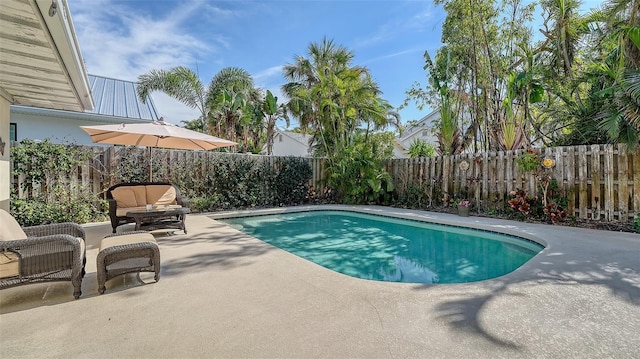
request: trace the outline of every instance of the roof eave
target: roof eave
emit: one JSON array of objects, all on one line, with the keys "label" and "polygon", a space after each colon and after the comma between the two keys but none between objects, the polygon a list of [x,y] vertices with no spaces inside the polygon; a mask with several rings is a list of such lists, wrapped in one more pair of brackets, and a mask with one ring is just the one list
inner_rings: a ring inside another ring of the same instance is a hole
[{"label": "roof eave", "polygon": [[[77,39],[68,6],[66,0],[30,0],[31,4],[43,25],[43,28],[47,30],[51,42],[58,58],[62,66],[83,111],[93,109],[94,105],[89,83],[88,76]],[[57,4],[57,10],[52,17],[49,13],[49,9],[53,4]]]},{"label": "roof eave", "polygon": [[36,107],[20,105],[11,105],[9,110],[13,113],[32,115],[50,118],[61,118],[90,121],[104,123],[148,123],[154,121],[149,119],[143,119],[123,117],[89,113],[85,112],[78,112],[53,109],[48,109]]}]

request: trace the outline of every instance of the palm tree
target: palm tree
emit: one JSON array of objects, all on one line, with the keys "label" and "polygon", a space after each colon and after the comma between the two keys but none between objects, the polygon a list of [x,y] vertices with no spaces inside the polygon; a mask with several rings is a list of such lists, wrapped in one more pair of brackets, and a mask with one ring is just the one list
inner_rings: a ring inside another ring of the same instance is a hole
[{"label": "palm tree", "polygon": [[598,93],[605,102],[597,117],[600,129],[605,131],[611,140],[625,143],[634,149],[640,140],[640,0],[629,1],[613,0],[606,4],[603,11],[603,17],[610,20],[606,23],[610,30],[603,33],[602,43],[608,42],[615,45],[600,68],[609,78],[611,85]]},{"label": "palm tree", "polygon": [[260,100],[260,90],[255,88],[251,75],[243,69],[234,67],[229,67],[223,69],[215,75],[210,84],[208,90],[209,95],[207,104],[211,110],[211,119],[218,135],[224,134],[231,140],[237,139],[238,135],[241,131],[238,127],[240,119],[244,116],[251,113],[251,104]]},{"label": "palm tree", "polygon": [[278,104],[278,98],[272,94],[268,89],[262,105],[261,111],[266,119],[266,127],[267,155],[271,155],[273,150],[273,144],[275,132],[275,127],[277,119],[284,119],[286,122],[288,128],[290,121],[285,104]]},{"label": "palm tree", "polygon": [[206,105],[208,94],[199,78],[197,74],[185,67],[175,67],[169,70],[151,70],[149,73],[138,76],[137,90],[139,98],[145,103],[152,91],[161,91],[183,103],[193,109],[198,109],[202,115],[198,119],[200,124],[193,127],[207,129],[207,120],[209,113],[209,107]]},{"label": "palm tree", "polygon": [[293,64],[286,65],[283,70],[285,78],[289,81],[281,89],[288,98],[287,108],[289,112],[300,120],[301,128],[306,131],[310,129],[313,141],[319,154],[327,155],[331,158],[344,147],[350,145],[355,130],[365,124],[369,127],[382,128],[396,119],[389,104],[380,98],[381,92],[366,68],[352,65],[353,53],[325,38],[321,43],[310,43],[308,50],[308,57],[297,56]]},{"label": "palm tree", "polygon": [[233,67],[224,68],[214,76],[206,90],[196,74],[191,70],[185,67],[176,67],[169,70],[153,70],[138,77],[138,95],[144,103],[152,91],[161,91],[192,108],[198,109],[201,114],[198,120],[200,124],[192,127],[206,129],[208,133],[234,140],[238,138],[237,134],[243,132],[239,127],[239,119],[246,115],[250,109],[248,105],[254,101],[258,101],[260,97],[260,91],[254,88],[253,81],[249,73],[242,69]]},{"label": "palm tree", "polygon": [[544,21],[545,30],[540,30],[548,41],[544,44],[550,44],[545,48],[551,55],[551,63],[555,64],[554,69],[560,74],[573,79],[573,68],[574,60],[576,55],[578,42],[580,35],[588,31],[584,18],[578,14],[578,9],[580,4],[580,0],[542,0],[543,9],[547,15]]}]

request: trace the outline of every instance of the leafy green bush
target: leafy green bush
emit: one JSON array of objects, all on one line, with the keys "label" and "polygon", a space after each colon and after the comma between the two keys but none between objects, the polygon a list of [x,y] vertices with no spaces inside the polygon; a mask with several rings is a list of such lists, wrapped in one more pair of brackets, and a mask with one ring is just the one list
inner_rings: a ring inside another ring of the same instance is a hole
[{"label": "leafy green bush", "polygon": [[540,168],[540,160],[539,155],[535,151],[527,149],[525,152],[518,156],[515,160],[518,165],[520,172],[533,172]]},{"label": "leafy green bush", "polygon": [[401,206],[411,208],[423,209],[428,207],[431,203],[431,199],[429,196],[429,190],[428,186],[411,183],[406,185],[403,191],[397,191],[397,197],[394,203],[397,206]]},{"label": "leafy green bush", "polygon": [[411,143],[408,153],[410,158],[431,157],[435,157],[436,151],[434,146],[422,140],[416,139]]},{"label": "leafy green bush", "polygon": [[66,189],[59,185],[54,185],[50,194],[33,197],[27,200],[14,198],[10,201],[10,210],[12,214],[21,226],[29,226],[54,223],[70,222],[83,223],[108,220],[104,211],[107,205],[106,200],[96,200],[96,196],[89,190],[85,188],[80,190],[73,194]]},{"label": "leafy green bush", "polygon": [[104,209],[105,203],[88,188],[81,186],[71,189],[69,180],[84,161],[93,155],[89,152],[85,151],[82,146],[53,144],[46,140],[39,142],[31,140],[22,140],[19,146],[11,147],[11,158],[13,162],[13,174],[22,177],[22,186],[23,196],[19,199],[16,189],[11,190],[10,201],[10,211],[19,223],[24,226],[65,222],[71,222],[82,223],[105,220]]},{"label": "leafy green bush", "polygon": [[[168,156],[168,150],[153,149],[153,181],[170,181],[179,188],[182,195],[190,200],[190,206],[193,212],[302,204],[306,199],[312,171],[307,160],[300,158],[267,158],[243,155],[208,153],[204,156]],[[11,210],[22,225],[28,225],[72,221],[80,223],[105,219],[106,205],[98,198],[103,193],[93,193],[88,189],[70,187],[69,183],[77,183],[75,169],[93,155],[89,152],[83,152],[83,147],[52,144],[48,141],[36,142],[27,140],[11,150],[14,163],[14,174],[25,178],[22,198],[18,198],[16,190],[11,195]],[[113,183],[148,181],[149,160],[147,150],[129,146],[115,148],[115,166],[97,169]]]},{"label": "leafy green bush", "polygon": [[356,145],[345,149],[338,155],[333,160],[328,167],[329,176],[327,185],[336,190],[338,197],[343,199],[344,203],[351,204],[367,204],[371,203],[386,204],[389,202],[394,186],[391,176],[384,170],[381,161],[375,158],[374,154],[369,147]]},{"label": "leafy green bush", "polygon": [[213,154],[208,160],[194,161],[176,164],[172,169],[173,174],[168,180],[180,188],[183,195],[190,199],[190,206],[193,211],[203,212],[224,209],[236,209],[300,204],[304,202],[308,189],[308,183],[312,175],[311,167],[305,159],[292,157],[276,158],[271,163],[252,156],[235,155]]}]

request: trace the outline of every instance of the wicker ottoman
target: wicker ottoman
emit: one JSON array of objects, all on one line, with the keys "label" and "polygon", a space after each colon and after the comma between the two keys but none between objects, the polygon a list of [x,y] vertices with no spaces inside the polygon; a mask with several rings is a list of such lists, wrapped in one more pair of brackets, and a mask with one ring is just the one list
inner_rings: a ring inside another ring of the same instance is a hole
[{"label": "wicker ottoman", "polygon": [[134,232],[129,234],[108,236],[101,241],[100,248],[97,258],[97,268],[98,290],[101,295],[106,291],[105,282],[110,279],[127,273],[148,272],[155,272],[155,282],[159,281],[160,267],[160,253],[157,243],[152,234],[145,232]]}]

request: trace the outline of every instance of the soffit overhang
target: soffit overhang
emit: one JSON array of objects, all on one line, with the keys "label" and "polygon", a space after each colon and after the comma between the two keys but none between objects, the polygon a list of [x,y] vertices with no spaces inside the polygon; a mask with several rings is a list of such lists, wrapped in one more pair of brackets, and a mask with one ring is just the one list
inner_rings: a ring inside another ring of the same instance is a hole
[{"label": "soffit overhang", "polygon": [[[94,106],[86,70],[77,40],[66,0],[1,0],[0,5],[0,95],[13,104],[72,111],[92,110]],[[57,8],[55,12],[50,14],[52,3]]]}]

